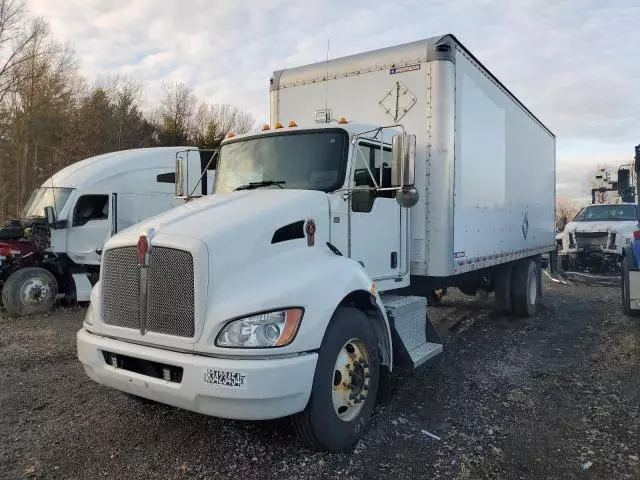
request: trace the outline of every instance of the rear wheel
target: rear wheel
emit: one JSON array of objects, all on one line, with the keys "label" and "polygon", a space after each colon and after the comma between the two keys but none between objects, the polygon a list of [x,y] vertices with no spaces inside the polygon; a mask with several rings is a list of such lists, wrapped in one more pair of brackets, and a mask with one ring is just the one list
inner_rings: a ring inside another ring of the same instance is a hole
[{"label": "rear wheel", "polygon": [[495,301],[496,310],[500,313],[509,315],[508,314],[512,313],[512,303],[511,292],[513,273],[513,268],[511,264],[507,264],[507,265],[497,270],[494,283]]},{"label": "rear wheel", "polygon": [[310,398],[305,410],[293,417],[293,424],[300,438],[311,448],[339,452],[349,451],[362,435],[367,425],[374,406],[378,388],[380,367],[377,343],[374,332],[366,315],[361,311],[354,308],[339,308],[334,316],[321,345]]},{"label": "rear wheel", "polygon": [[539,285],[538,276],[538,268],[536,262],[530,259],[524,259],[517,262],[514,267],[512,286],[512,306],[515,314],[524,317],[530,317],[535,315],[537,306]]},{"label": "rear wheel", "polygon": [[58,285],[56,280],[52,273],[45,269],[38,267],[30,267],[17,270],[11,274],[2,289],[2,298],[4,306],[9,314],[13,316],[22,316],[34,314],[39,314],[47,312],[54,306],[56,300],[58,289]]}]

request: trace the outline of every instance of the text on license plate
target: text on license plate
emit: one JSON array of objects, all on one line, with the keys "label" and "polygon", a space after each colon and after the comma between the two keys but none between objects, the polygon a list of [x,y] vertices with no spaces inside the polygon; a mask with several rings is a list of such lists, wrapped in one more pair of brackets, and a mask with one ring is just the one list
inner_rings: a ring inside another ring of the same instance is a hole
[{"label": "text on license plate", "polygon": [[240,388],[247,388],[247,374],[243,372],[238,372],[221,370],[211,369],[206,369],[204,379],[205,383],[229,387]]}]

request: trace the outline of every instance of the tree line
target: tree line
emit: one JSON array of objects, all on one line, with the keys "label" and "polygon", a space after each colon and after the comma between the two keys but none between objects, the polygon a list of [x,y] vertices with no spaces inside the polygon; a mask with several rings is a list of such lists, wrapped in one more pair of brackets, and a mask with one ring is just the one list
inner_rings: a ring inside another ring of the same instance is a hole
[{"label": "tree line", "polygon": [[192,145],[204,148],[216,148],[228,132],[244,133],[255,129],[256,124],[251,115],[230,105],[210,104],[199,99],[191,88],[180,82],[163,84],[158,104],[146,109],[143,103],[143,86],[134,79],[117,75],[90,80],[79,74],[72,45],[59,42],[51,33],[46,20],[32,17],[27,10],[23,0],[0,0],[0,220],[17,217],[31,192],[56,171],[74,162],[92,156],[117,150],[157,146]]}]

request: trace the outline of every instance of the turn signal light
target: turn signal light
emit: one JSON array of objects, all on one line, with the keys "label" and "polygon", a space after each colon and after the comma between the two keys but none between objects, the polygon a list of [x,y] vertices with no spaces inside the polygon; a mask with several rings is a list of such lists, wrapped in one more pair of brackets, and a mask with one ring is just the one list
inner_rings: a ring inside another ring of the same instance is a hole
[{"label": "turn signal light", "polygon": [[275,124],[274,128],[277,129],[283,128],[283,126],[279,121]]},{"label": "turn signal light", "polygon": [[291,120],[290,122],[289,120],[288,127],[297,127],[297,125],[295,121]]},{"label": "turn signal light", "polygon": [[268,124],[264,124],[262,128],[262,131],[270,130],[270,125]]},{"label": "turn signal light", "polygon": [[338,124],[347,124],[348,122],[345,117],[340,117],[338,121]]}]

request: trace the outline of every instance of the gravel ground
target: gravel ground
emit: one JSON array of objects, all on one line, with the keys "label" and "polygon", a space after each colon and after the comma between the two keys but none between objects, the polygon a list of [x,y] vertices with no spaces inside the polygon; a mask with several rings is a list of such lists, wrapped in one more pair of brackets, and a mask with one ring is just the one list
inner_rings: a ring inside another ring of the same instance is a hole
[{"label": "gravel ground", "polygon": [[92,479],[105,478],[203,479],[234,478],[316,479],[431,478],[456,479],[494,478],[507,479],[595,478],[608,479],[640,478],[640,321],[625,319],[620,312],[618,288],[580,284],[568,285],[547,281],[538,317],[525,320],[494,316],[488,302],[454,295],[445,298],[443,306],[429,310],[445,340],[445,353],[409,377],[397,378],[392,398],[376,408],[371,426],[352,454],[326,454],[300,448],[286,421],[248,423],[215,419],[161,405],[147,405],[89,381],[76,359],[74,336],[82,321],[83,309],[59,310],[48,316],[16,320],[0,317],[0,478]]}]

